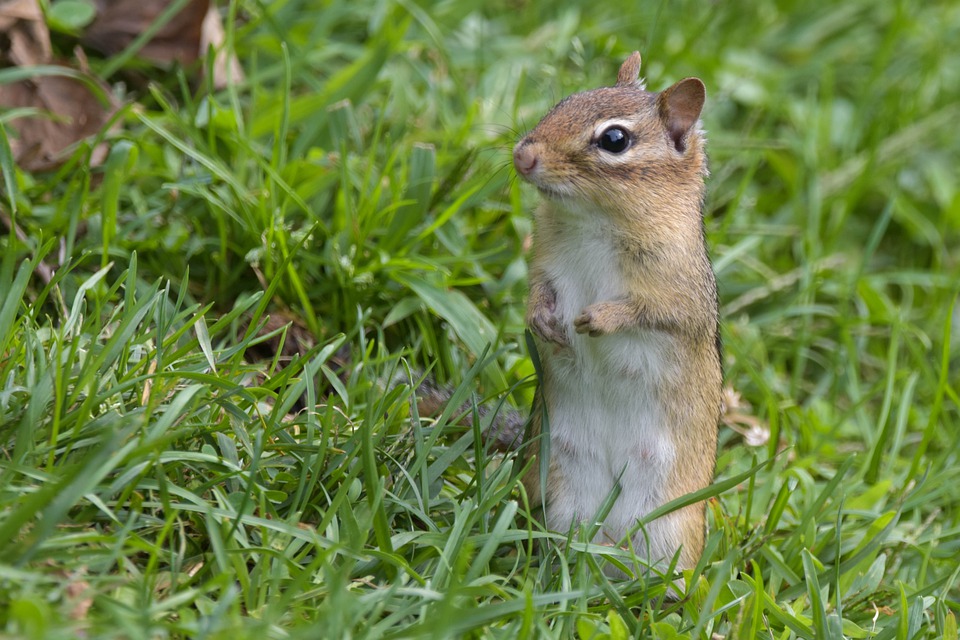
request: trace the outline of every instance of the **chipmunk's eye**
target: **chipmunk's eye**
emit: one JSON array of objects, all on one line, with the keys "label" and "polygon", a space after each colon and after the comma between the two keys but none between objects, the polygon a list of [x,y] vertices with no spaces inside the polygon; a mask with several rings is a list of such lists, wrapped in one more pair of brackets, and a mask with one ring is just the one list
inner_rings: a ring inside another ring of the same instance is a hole
[{"label": "chipmunk's eye", "polygon": [[626,150],[630,145],[631,139],[627,131],[623,128],[619,126],[612,126],[603,131],[600,136],[598,142],[600,148],[611,153],[619,154]]}]

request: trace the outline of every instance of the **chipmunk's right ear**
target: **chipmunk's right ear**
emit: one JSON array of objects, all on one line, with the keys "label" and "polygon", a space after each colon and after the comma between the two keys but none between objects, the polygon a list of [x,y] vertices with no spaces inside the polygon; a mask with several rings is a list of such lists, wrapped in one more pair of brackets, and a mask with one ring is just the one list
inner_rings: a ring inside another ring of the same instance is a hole
[{"label": "chipmunk's right ear", "polygon": [[676,83],[662,92],[657,97],[657,105],[660,116],[671,138],[676,149],[681,152],[685,151],[688,132],[696,125],[705,101],[705,87],[702,81],[696,78],[687,78]]},{"label": "chipmunk's right ear", "polygon": [[620,87],[638,84],[641,61],[641,56],[638,51],[634,51],[624,62],[619,69],[616,86]]}]

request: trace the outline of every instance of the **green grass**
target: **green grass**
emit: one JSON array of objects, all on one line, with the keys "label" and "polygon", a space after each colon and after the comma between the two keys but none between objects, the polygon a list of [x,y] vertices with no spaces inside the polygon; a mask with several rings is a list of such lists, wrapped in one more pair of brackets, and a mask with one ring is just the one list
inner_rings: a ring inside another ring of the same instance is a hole
[{"label": "green grass", "polygon": [[[1,210],[26,236],[0,235],[0,636],[7,638],[743,638],[956,638],[960,601],[960,305],[959,77],[954,43],[960,39],[960,6],[950,2],[793,2],[568,3],[544,8],[528,2],[239,0],[228,7],[240,17],[230,35],[248,78],[219,93],[192,82],[193,71],[135,71],[133,82],[110,60],[91,59],[92,70],[130,84],[105,167],[89,166],[90,142],[56,173],[31,175],[14,166],[5,141],[16,128],[15,114],[0,114]],[[535,374],[523,341],[524,257],[536,195],[514,179],[508,149],[554,102],[572,91],[613,83],[619,62],[640,48],[649,87],[659,89],[688,74],[705,80],[711,172],[707,224],[723,305],[726,379],[771,437],[754,445],[726,425],[721,432],[717,484],[708,491],[708,548],[681,603],[665,601],[663,579],[609,581],[599,567],[631,559],[618,550],[584,544],[529,523],[518,457],[493,455],[454,414],[461,402],[527,410]],[[440,417],[411,416],[410,385],[384,385],[427,368],[456,390],[456,401]],[[261,331],[271,313],[299,323]]]}]

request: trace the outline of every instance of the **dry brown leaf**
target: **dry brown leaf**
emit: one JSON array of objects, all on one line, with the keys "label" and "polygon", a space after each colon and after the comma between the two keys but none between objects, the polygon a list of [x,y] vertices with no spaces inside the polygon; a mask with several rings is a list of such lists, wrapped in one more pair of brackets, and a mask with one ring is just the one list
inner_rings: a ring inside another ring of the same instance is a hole
[{"label": "dry brown leaf", "polygon": [[[101,131],[117,107],[106,85],[91,77],[89,81],[99,85],[110,102],[103,104],[88,85],[76,78],[63,76],[38,76],[30,79],[0,86],[0,108],[34,108],[46,114],[13,119],[10,124],[14,134],[9,142],[16,161],[24,170],[41,171],[54,169],[65,161],[72,145]],[[93,151],[90,162],[94,166],[101,165],[107,154],[106,145],[101,145]],[[85,65],[80,51],[78,67]]]},{"label": "dry brown leaf", "polygon": [[229,83],[242,81],[244,77],[242,69],[236,56],[226,51],[223,47],[226,37],[224,29],[220,15],[215,6],[210,6],[202,25],[202,35],[200,43],[200,54],[204,56],[211,46],[216,51],[213,66],[213,85],[215,89],[222,89],[227,87]]},{"label": "dry brown leaf", "polygon": [[[171,3],[171,0],[94,0],[98,17],[84,30],[81,43],[109,55],[121,52],[154,23]],[[194,62],[200,55],[200,45],[204,20],[210,5],[209,0],[192,0],[163,26],[158,33],[137,52],[137,56],[155,63],[166,64],[175,61],[185,65]]]},{"label": "dry brown leaf", "polygon": [[[225,31],[216,5],[206,0],[194,0],[170,20],[137,54],[141,58],[162,65],[176,61],[182,64],[189,64],[204,56],[211,46],[216,52],[213,67],[213,84],[216,89],[226,88],[228,81],[239,82],[245,77],[235,55],[227,55],[222,46],[225,40]],[[170,4],[172,0],[96,0],[97,18],[85,31],[82,40],[83,44],[107,54],[119,53],[127,47],[153,23]]]},{"label": "dry brown leaf", "polygon": [[[48,116],[30,116],[12,120],[10,125],[15,134],[10,141],[12,151],[17,162],[23,169],[31,171],[52,170],[64,162],[72,145],[85,138],[96,134],[100,131],[116,108],[115,104],[103,105],[94,95],[89,87],[79,80],[62,76],[41,76],[32,79],[0,86],[0,106],[8,108],[35,108],[48,113]],[[91,164],[95,166],[101,164],[105,158],[106,147],[102,145],[92,153]]]},{"label": "dry brown leaf", "polygon": [[0,62],[17,66],[45,64],[51,60],[52,53],[49,35],[38,2],[34,0],[0,0],[0,43],[7,46],[0,46]]},{"label": "dry brown leaf", "polygon": [[751,413],[749,403],[743,401],[741,395],[734,389],[728,386],[723,389],[723,406],[721,421],[727,426],[741,435],[748,446],[756,447],[765,445],[770,440],[770,431],[768,426],[760,419]]},{"label": "dry brown leaf", "polygon": [[[70,146],[99,132],[117,108],[111,97],[108,104],[102,104],[87,84],[75,78],[63,76],[36,76],[28,80],[0,85],[0,108],[30,108],[40,111],[45,115],[16,118],[9,123],[13,133],[10,142],[11,150],[17,163],[26,170],[39,171],[54,169],[65,161]],[[17,66],[54,65],[48,32],[37,0],[8,0],[0,4],[0,39],[9,40],[9,46],[0,57],[0,63]],[[91,164],[98,165],[105,159],[107,148],[101,144],[92,154]],[[77,49],[77,68],[86,73],[86,59],[81,50]],[[99,84],[105,95],[110,96],[107,86],[91,77],[89,82]]]},{"label": "dry brown leaf", "polygon": [[37,0],[0,0],[0,31],[7,30],[16,20],[38,20],[42,21],[42,14]]},{"label": "dry brown leaf", "polygon": [[[74,576],[74,580],[69,583],[66,588],[66,594],[69,600],[73,605],[69,613],[70,618],[77,621],[87,620],[88,610],[92,607],[93,601],[92,591],[88,582]],[[86,572],[77,572],[81,575]]]},{"label": "dry brown leaf", "polygon": [[[274,310],[266,319],[262,328],[258,332],[258,336],[264,336],[287,327],[285,335],[281,333],[250,347],[247,351],[265,361],[272,360],[280,352],[281,361],[288,361],[296,356],[303,356],[316,344],[316,340],[302,320],[293,313],[282,310]],[[241,326],[241,334],[248,330],[249,324],[246,320]],[[281,337],[283,341],[281,346]]]}]

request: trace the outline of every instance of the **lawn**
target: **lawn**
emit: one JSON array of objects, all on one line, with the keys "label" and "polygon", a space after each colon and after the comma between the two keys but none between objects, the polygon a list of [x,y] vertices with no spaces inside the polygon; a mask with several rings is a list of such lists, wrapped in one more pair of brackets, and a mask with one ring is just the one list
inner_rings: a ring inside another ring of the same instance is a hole
[{"label": "lawn", "polygon": [[[960,251],[960,4],[953,2],[582,2],[362,0],[235,0],[220,7],[244,77],[216,90],[196,65],[155,68],[130,57],[87,56],[119,106],[114,121],[57,168],[30,172],[10,153],[23,110],[0,110],[0,359],[0,638],[760,638],[956,639],[960,609]],[[612,580],[601,569],[623,552],[539,528],[519,483],[524,461],[486,448],[479,432],[500,414],[528,411],[537,380],[524,335],[525,264],[537,194],[514,175],[509,149],[556,101],[574,91],[613,83],[619,63],[638,48],[648,88],[659,90],[688,75],[703,79],[708,97],[703,117],[711,166],[705,222],[721,296],[728,410],[721,427],[716,482],[705,493],[710,528],[706,551],[677,602],[666,598],[669,575]],[[412,388],[426,370],[453,393],[451,404],[434,415],[418,416]],[[60,32],[53,47],[68,59],[76,41]]]}]

